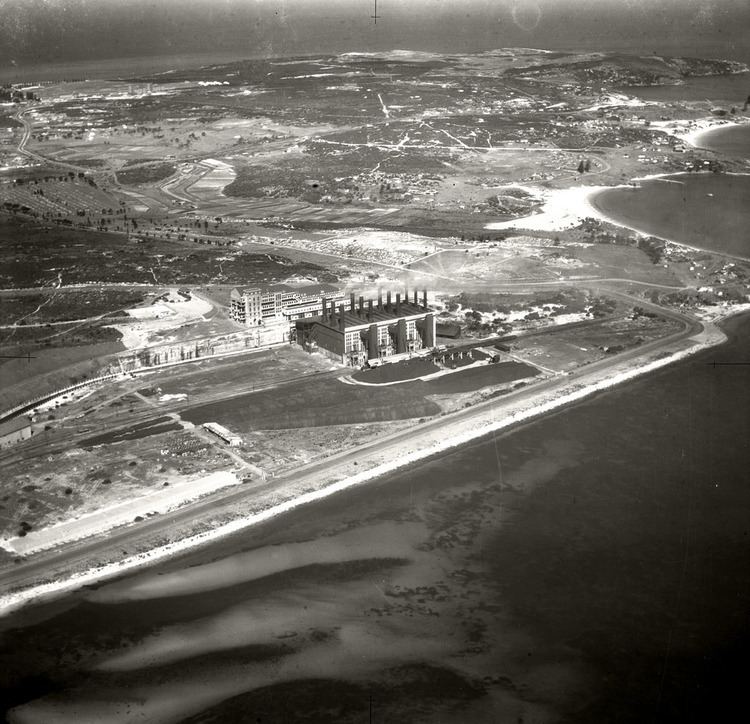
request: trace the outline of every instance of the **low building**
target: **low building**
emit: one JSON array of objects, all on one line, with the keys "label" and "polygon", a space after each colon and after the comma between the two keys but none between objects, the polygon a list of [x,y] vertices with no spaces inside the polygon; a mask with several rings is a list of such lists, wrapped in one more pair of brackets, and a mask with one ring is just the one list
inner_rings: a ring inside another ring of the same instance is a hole
[{"label": "low building", "polygon": [[358,306],[352,293],[348,305],[322,301],[322,313],[316,317],[299,319],[295,322],[297,342],[310,352],[318,351],[338,362],[353,366],[362,366],[368,362],[396,356],[406,356],[435,346],[436,325],[434,312],[427,306],[427,292],[422,292],[421,304],[415,290],[412,301],[408,301],[408,292],[402,301],[400,292],[396,294],[393,302],[391,292],[387,293],[386,301],[380,293],[377,301],[359,296]]},{"label": "low building", "polygon": [[255,288],[241,290],[234,288],[230,295],[230,315],[233,321],[246,326],[259,326],[275,322],[284,321],[292,325],[296,319],[321,315],[324,302],[335,303],[343,301],[344,293],[335,289],[327,290],[307,288],[296,290],[283,287],[278,287],[265,291]]},{"label": "low building", "polygon": [[203,424],[203,428],[215,435],[232,447],[238,447],[242,445],[242,438],[229,430],[222,425],[216,422],[208,422]]}]

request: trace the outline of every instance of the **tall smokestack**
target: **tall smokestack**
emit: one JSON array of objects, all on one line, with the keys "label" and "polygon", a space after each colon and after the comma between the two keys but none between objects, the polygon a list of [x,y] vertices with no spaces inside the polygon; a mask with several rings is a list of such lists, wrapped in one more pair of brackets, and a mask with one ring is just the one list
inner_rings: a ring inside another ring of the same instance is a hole
[{"label": "tall smokestack", "polygon": [[339,307],[339,327],[340,331],[345,332],[345,307],[342,303]]},{"label": "tall smokestack", "polygon": [[373,312],[373,301],[372,299],[368,299],[368,303],[367,318],[368,321],[372,320]]},{"label": "tall smokestack", "polygon": [[427,303],[427,291],[425,288],[423,291],[423,306],[426,310],[428,306]]},{"label": "tall smokestack", "polygon": [[387,291],[386,300],[386,310],[390,312],[391,310],[391,290]]},{"label": "tall smokestack", "polygon": [[382,312],[383,306],[383,299],[382,292],[380,289],[378,292],[378,310]]},{"label": "tall smokestack", "polygon": [[415,289],[413,293],[413,302],[416,307],[418,304],[418,291]]},{"label": "tall smokestack", "polygon": [[355,295],[352,291],[352,293],[350,293],[350,310],[353,314],[355,311]]},{"label": "tall smokestack", "polygon": [[360,295],[359,300],[359,315],[362,316],[364,312],[364,297]]},{"label": "tall smokestack", "polygon": [[396,293],[396,315],[399,315],[400,313],[401,296],[400,293]]}]

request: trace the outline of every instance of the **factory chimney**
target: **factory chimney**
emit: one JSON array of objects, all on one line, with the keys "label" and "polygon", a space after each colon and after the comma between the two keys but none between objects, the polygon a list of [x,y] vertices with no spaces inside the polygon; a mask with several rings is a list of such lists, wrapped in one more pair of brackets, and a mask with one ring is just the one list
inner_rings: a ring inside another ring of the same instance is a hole
[{"label": "factory chimney", "polygon": [[364,297],[360,295],[359,300],[359,314],[360,318],[363,315],[364,311]]},{"label": "factory chimney", "polygon": [[382,290],[378,290],[378,311],[382,311],[383,307],[383,303]]},{"label": "factory chimney", "polygon": [[426,310],[428,308],[427,301],[427,291],[425,288],[423,291],[423,306]]},{"label": "factory chimney", "polygon": [[340,331],[345,332],[345,307],[342,303],[339,307],[339,327]]},{"label": "factory chimney", "polygon": [[389,313],[391,310],[391,290],[387,291],[386,300],[386,309]]},{"label": "factory chimney", "polygon": [[396,316],[400,315],[400,311],[401,297],[400,293],[396,293]]},{"label": "factory chimney", "polygon": [[355,295],[352,291],[352,293],[350,293],[350,309],[351,313],[355,313]]},{"label": "factory chimney", "polygon": [[368,321],[371,321],[373,314],[373,301],[372,299],[368,299],[368,303],[367,318]]}]

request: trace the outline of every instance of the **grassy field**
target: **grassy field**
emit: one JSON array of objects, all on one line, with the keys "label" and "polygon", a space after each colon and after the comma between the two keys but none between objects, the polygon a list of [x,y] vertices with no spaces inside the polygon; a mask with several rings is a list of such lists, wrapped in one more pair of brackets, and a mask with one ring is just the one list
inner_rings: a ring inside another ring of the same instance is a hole
[{"label": "grassy field", "polygon": [[151,388],[142,388],[141,393],[152,397],[157,394],[157,387],[161,394],[187,394],[190,399],[198,399],[209,398],[213,395],[249,387],[256,387],[281,383],[285,380],[292,380],[307,374],[329,370],[331,366],[330,362],[317,355],[310,355],[291,345],[270,351],[263,351],[239,358],[230,358],[222,360],[207,360],[190,365],[162,371],[154,380]]},{"label": "grassy field", "polygon": [[404,390],[402,386],[375,388],[346,385],[333,378],[317,381],[298,381],[281,388],[242,395],[229,400],[192,407],[182,413],[183,418],[195,424],[216,421],[240,432],[263,429],[310,427],[373,422],[432,416],[441,410],[436,404],[426,399],[421,391],[413,388]]},{"label": "grassy field", "polygon": [[502,362],[466,369],[423,382],[428,394],[453,394],[471,392],[486,387],[493,386],[528,378],[539,375],[539,370],[530,365],[514,362]]},{"label": "grassy field", "polygon": [[183,418],[195,424],[216,421],[241,433],[255,430],[312,427],[377,422],[430,416],[440,412],[440,408],[426,396],[436,394],[461,393],[529,377],[539,373],[535,368],[521,364],[509,362],[459,372],[428,381],[415,381],[380,387],[346,385],[336,379],[302,380],[293,382],[279,388],[241,395],[229,400],[193,406],[181,413]]},{"label": "grassy field", "polygon": [[428,359],[416,358],[397,363],[386,364],[372,369],[361,370],[353,374],[352,378],[359,381],[372,384],[380,384],[398,381],[409,380],[437,372],[440,368]]}]

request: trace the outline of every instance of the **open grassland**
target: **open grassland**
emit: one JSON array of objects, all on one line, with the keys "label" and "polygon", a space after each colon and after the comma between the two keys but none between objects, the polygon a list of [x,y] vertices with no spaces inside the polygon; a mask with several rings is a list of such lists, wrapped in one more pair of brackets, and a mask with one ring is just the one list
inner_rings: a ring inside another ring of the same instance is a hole
[{"label": "open grassland", "polygon": [[312,427],[363,423],[426,417],[438,414],[442,409],[427,396],[470,391],[536,375],[539,371],[527,365],[512,362],[485,366],[480,372],[464,371],[439,377],[433,380],[405,382],[401,384],[376,387],[345,384],[336,379],[303,380],[292,382],[280,388],[241,395],[228,400],[191,407],[181,413],[183,418],[195,424],[216,421],[243,433],[255,430]]},{"label": "open grassland", "polygon": [[441,409],[417,390],[392,387],[374,388],[343,384],[335,379],[293,382],[282,389],[261,391],[236,397],[230,400],[193,407],[182,412],[182,417],[195,424],[216,421],[240,432],[263,429],[310,427],[372,422],[430,416],[438,413]]},{"label": "open grassland", "polygon": [[473,392],[486,388],[532,378],[539,375],[539,369],[530,365],[513,361],[511,362],[501,362],[463,369],[423,382],[428,394],[437,395],[459,394]]},{"label": "open grassland", "polygon": [[310,355],[301,351],[298,347],[292,345],[269,351],[261,351],[245,357],[200,361],[190,365],[161,371],[148,388],[144,388],[139,391],[155,401],[162,395],[186,394],[190,400],[210,399],[212,395],[230,393],[239,389],[250,389],[271,385],[281,385],[285,381],[333,368],[331,362],[319,355]]}]

